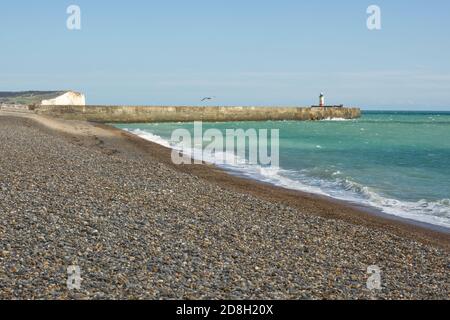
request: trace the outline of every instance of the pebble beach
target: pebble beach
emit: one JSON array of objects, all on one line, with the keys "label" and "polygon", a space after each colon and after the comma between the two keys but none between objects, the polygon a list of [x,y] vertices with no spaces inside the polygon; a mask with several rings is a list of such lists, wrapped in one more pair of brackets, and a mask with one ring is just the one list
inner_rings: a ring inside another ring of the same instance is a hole
[{"label": "pebble beach", "polygon": [[[170,164],[170,152],[162,147],[107,126],[78,121],[66,121],[30,115],[18,115],[3,113],[0,117],[0,299],[329,299],[450,299],[450,235],[384,220],[345,206],[312,196],[288,193],[273,187],[242,181],[208,165],[181,167]],[[67,267],[80,266],[82,281],[80,290],[68,290],[67,285]],[[368,290],[367,285],[367,268],[374,265],[381,269],[381,290]]]}]

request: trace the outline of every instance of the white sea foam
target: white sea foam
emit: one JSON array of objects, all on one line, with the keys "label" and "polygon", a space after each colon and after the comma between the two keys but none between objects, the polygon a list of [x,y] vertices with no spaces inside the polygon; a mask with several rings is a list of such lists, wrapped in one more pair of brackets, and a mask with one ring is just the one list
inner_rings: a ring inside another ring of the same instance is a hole
[{"label": "white sea foam", "polygon": [[125,130],[165,147],[183,151],[185,155],[194,159],[201,159],[208,163],[214,164],[227,170],[234,174],[269,183],[286,188],[332,197],[338,199],[374,207],[387,214],[450,228],[450,199],[431,202],[423,200],[415,202],[402,201],[382,196],[370,188],[357,183],[348,179],[339,178],[341,171],[334,172],[334,180],[330,181],[308,177],[304,173],[287,170],[281,168],[263,167],[259,165],[250,164],[244,159],[239,159],[236,155],[225,152],[217,152],[213,155],[203,154],[203,150],[197,149],[182,148],[157,135],[141,129]]},{"label": "white sea foam", "polygon": [[325,119],[319,120],[323,122],[332,121],[354,121],[354,119],[337,118],[334,118],[330,117]]},{"label": "white sea foam", "polygon": [[450,227],[450,199],[444,199],[437,201],[431,201],[421,200],[416,202],[410,201],[403,201],[382,196],[375,191],[368,187],[347,179],[338,179],[336,183],[338,187],[340,187],[349,192],[337,197],[343,200],[348,200],[357,202],[374,207],[385,213],[405,218],[432,224],[446,227]]},{"label": "white sea foam", "polygon": [[144,130],[138,129],[132,129],[134,130],[128,129],[123,129],[126,131],[134,134],[144,139],[158,144],[168,148],[172,148],[171,144],[166,140],[159,136],[151,133]]}]

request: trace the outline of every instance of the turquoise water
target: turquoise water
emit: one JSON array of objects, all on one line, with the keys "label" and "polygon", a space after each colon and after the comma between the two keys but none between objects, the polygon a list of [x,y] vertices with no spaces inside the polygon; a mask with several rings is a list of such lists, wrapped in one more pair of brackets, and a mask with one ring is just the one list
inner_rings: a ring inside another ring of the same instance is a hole
[{"label": "turquoise water", "polygon": [[[269,170],[253,165],[227,166],[227,169],[239,174],[285,187],[321,194],[378,208],[386,213],[446,227],[450,227],[450,113],[400,112],[365,112],[361,119],[341,121],[299,122],[292,121],[278,122],[245,122],[203,123],[204,130],[215,128],[225,131],[225,129],[280,129],[280,170]],[[127,129],[155,142],[168,145],[173,130],[179,128],[193,129],[193,123],[117,125],[120,128]]]}]

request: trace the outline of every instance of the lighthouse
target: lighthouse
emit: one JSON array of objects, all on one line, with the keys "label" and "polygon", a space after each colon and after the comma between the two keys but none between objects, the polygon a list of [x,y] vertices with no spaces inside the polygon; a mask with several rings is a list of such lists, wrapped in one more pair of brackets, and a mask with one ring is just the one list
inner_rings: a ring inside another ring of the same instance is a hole
[{"label": "lighthouse", "polygon": [[319,97],[319,102],[320,100],[319,105],[320,107],[324,107],[325,105],[325,100],[324,95],[322,92]]}]

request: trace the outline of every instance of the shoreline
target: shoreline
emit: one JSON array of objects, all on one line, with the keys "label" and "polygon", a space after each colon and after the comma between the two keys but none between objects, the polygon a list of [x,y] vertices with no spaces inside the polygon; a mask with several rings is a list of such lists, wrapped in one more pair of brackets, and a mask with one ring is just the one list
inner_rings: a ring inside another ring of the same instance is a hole
[{"label": "shoreline", "polygon": [[[145,139],[109,124],[71,120],[65,120],[39,115],[33,115],[32,118],[39,119],[42,125],[69,135],[77,134],[77,130],[71,130],[66,126],[57,124],[58,122],[67,124],[71,122],[76,123],[83,123],[104,130],[114,137],[125,139],[127,143],[131,143],[141,151],[156,158],[162,163],[171,167],[180,172],[190,174],[241,193],[254,195],[268,201],[288,204],[300,210],[307,210],[310,214],[319,216],[328,219],[337,219],[354,224],[393,232],[400,236],[433,244],[450,249],[450,229],[440,226],[401,217],[385,213],[376,208],[331,197],[282,187],[265,182],[235,175],[213,164],[205,163],[201,165],[176,165],[172,163],[171,156],[172,149]],[[24,116],[30,118],[29,114]],[[53,126],[48,125],[53,122]]]},{"label": "shoreline", "polygon": [[450,249],[450,229],[440,226],[388,214],[375,208],[330,197],[277,186],[272,184],[235,175],[215,165],[207,163],[200,165],[174,165],[171,160],[171,149],[110,125],[94,123],[95,126],[115,131],[146,150],[150,148],[159,151],[158,160],[182,172],[195,175],[206,180],[220,184],[242,193],[248,193],[262,198],[269,201],[283,202],[302,210],[315,208],[316,212],[310,213],[329,219],[338,219],[359,225],[384,229],[409,238],[439,245]]},{"label": "shoreline", "polygon": [[[171,160],[171,150],[109,125],[79,121],[69,121],[35,115],[0,112],[0,137],[5,143],[0,145],[0,164],[4,170],[0,171],[0,235],[3,244],[0,250],[0,274],[4,275],[0,298],[9,299],[264,299],[448,299],[448,253],[450,249],[450,235],[423,227],[378,216],[351,205],[318,196],[281,188],[232,175],[210,164],[175,166]],[[78,265],[82,268],[83,290],[73,292],[66,289],[67,269],[69,265]],[[377,264],[382,270],[383,290],[375,292],[367,289],[367,267]]]},{"label": "shoreline", "polygon": [[[401,215],[390,214],[385,212],[380,208],[366,204],[354,201],[336,198],[331,196],[287,187],[280,186],[274,183],[259,180],[242,174],[238,171],[233,171],[233,169],[228,169],[210,162],[204,161],[204,165],[211,166],[228,174],[233,177],[251,181],[274,188],[274,192],[279,192],[290,191],[297,192],[301,195],[307,195],[313,197],[317,197],[317,199],[350,207],[357,210],[389,220],[396,221],[445,234],[450,234],[450,227],[430,223],[425,221],[415,220],[411,218],[402,217]],[[118,128],[112,124],[105,124],[112,128],[121,130],[132,135],[149,142],[172,151],[173,149],[167,146],[166,139],[160,142],[147,139],[131,132],[131,131]]]}]

